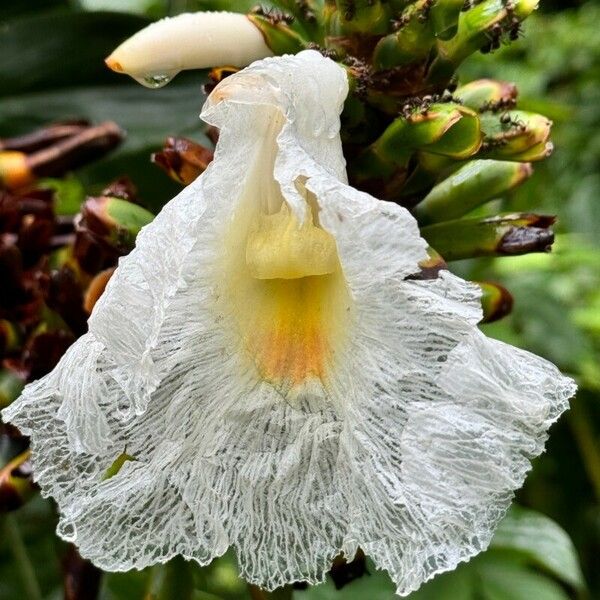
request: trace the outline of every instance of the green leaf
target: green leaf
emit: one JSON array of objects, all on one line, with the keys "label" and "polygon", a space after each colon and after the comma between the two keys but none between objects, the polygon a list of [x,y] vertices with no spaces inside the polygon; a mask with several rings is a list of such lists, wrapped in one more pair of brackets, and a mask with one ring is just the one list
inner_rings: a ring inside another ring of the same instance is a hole
[{"label": "green leaf", "polygon": [[105,573],[102,580],[101,596],[102,600],[135,600],[145,598],[148,589],[150,577],[150,569],[145,569],[141,571],[132,570],[124,573]]},{"label": "green leaf", "polygon": [[409,600],[474,600],[474,586],[476,577],[476,573],[472,564],[462,564],[455,570],[436,577],[409,596]]},{"label": "green leaf", "polygon": [[166,12],[168,2],[165,0],[79,0],[80,5],[85,9],[91,11],[99,11],[103,10],[133,13],[137,14],[157,16],[163,16]]},{"label": "green leaf", "polygon": [[[45,597],[61,586],[62,577],[57,550],[61,549],[63,545],[55,535],[56,519],[51,501],[37,497],[22,508],[12,514],[20,535],[23,540],[28,557],[34,567],[37,580],[42,592]],[[14,549],[8,544],[8,540],[0,533],[0,599],[26,599],[20,574],[14,563]]]},{"label": "green leaf", "polygon": [[392,600],[397,597],[395,594],[395,586],[385,571],[377,570],[371,562],[368,567],[368,574],[346,586],[342,591],[337,590],[330,580],[323,584],[316,586],[312,586],[305,590],[294,592],[294,600],[343,600],[363,600],[368,598],[368,600]]},{"label": "green leaf", "polygon": [[0,29],[0,46],[3,50],[0,65],[0,96],[6,96],[39,90],[86,84],[95,85],[104,82],[115,82],[119,76],[109,71],[104,64],[104,59],[118,44],[148,23],[147,19],[131,15],[106,12],[88,13],[80,12],[52,11],[9,21]]},{"label": "green leaf", "polygon": [[517,564],[507,561],[496,560],[488,561],[479,565],[481,580],[481,588],[479,597],[485,600],[569,600],[569,597],[557,583],[540,574],[524,569]]},{"label": "green leaf", "polygon": [[575,548],[567,533],[557,524],[547,517],[537,512],[514,505],[509,511],[507,515],[498,528],[491,544],[491,548],[511,550],[520,553],[534,565],[543,569],[562,581],[576,588],[584,588],[584,582]]}]

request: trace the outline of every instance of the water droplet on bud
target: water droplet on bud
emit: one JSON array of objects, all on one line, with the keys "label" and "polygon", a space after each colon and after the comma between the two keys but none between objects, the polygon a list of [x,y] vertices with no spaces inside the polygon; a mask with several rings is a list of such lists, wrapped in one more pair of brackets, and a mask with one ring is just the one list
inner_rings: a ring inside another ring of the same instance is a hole
[{"label": "water droplet on bud", "polygon": [[136,81],[147,88],[156,89],[163,87],[171,81],[175,75],[175,73],[158,73],[156,74],[148,74],[141,76],[132,76]]}]

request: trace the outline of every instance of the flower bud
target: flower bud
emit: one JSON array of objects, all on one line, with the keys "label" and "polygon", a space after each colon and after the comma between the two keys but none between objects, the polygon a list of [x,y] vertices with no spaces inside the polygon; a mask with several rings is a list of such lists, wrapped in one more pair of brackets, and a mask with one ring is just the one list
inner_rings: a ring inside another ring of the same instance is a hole
[{"label": "flower bud", "polygon": [[419,262],[418,266],[420,269],[419,273],[409,276],[408,279],[425,280],[433,279],[437,278],[441,270],[447,269],[447,263],[438,252],[431,247],[427,247],[427,258]]},{"label": "flower bud", "polygon": [[486,114],[481,115],[482,126],[484,130],[485,136],[482,152],[486,157],[506,160],[523,161],[537,161],[542,160],[551,154],[553,146],[549,139],[552,125],[551,121],[542,115],[520,111],[509,111],[501,114]]},{"label": "flower bud", "polygon": [[513,189],[530,177],[533,171],[529,163],[487,160],[475,160],[467,163],[446,179],[436,185],[422,201],[417,205],[413,211],[420,224],[425,225],[432,223],[458,218],[466,214],[478,206]]},{"label": "flower bud", "polygon": [[31,465],[29,461],[31,452],[27,450],[16,457],[6,464],[0,467],[0,513],[10,512],[19,508],[24,505],[35,492],[36,488],[33,482],[32,477]]},{"label": "flower bud", "polygon": [[122,199],[106,196],[88,198],[82,207],[81,216],[77,224],[78,230],[85,229],[95,238],[124,255],[134,247],[136,237],[142,227],[153,220],[154,215],[142,207]]},{"label": "flower bud", "polygon": [[341,36],[355,34],[364,34],[370,36],[383,34],[387,29],[392,14],[390,8],[385,0],[353,0],[349,2],[345,0],[335,0],[325,6],[325,18],[327,25],[327,29],[331,36]]},{"label": "flower bud", "polygon": [[188,185],[198,177],[207,167],[213,158],[213,151],[186,138],[182,138],[168,137],[163,151],[152,154],[151,161],[160,167],[174,180],[184,185]]},{"label": "flower bud", "polygon": [[555,221],[555,217],[525,213],[513,213],[483,219],[479,218],[454,220],[428,226],[421,229],[422,236],[448,261],[484,256],[514,255],[525,254],[532,252],[546,252],[551,249],[554,239],[554,234],[551,228]]},{"label": "flower bud", "polygon": [[294,54],[302,50],[307,45],[307,41],[291,26],[294,21],[293,17],[286,13],[277,9],[265,9],[259,6],[252,11],[247,17],[261,32],[268,47],[277,55],[286,54]]},{"label": "flower bud", "polygon": [[79,336],[87,331],[87,314],[83,308],[83,296],[79,279],[76,272],[68,266],[64,264],[60,269],[54,270],[50,273],[49,283],[46,302],[49,307],[55,311],[64,321],[75,335]]},{"label": "flower bud", "polygon": [[84,295],[83,306],[86,312],[90,315],[96,303],[104,291],[111,277],[116,268],[112,267],[102,271],[95,276],[90,283]]},{"label": "flower bud", "polygon": [[416,3],[409,6],[403,14],[397,31],[384,37],[378,42],[373,54],[373,62],[375,69],[384,70],[415,62],[424,58],[430,51],[435,42],[435,33],[428,19],[421,18],[421,12],[420,3]]},{"label": "flower bud", "polygon": [[27,375],[28,382],[41,378],[52,370],[58,363],[70,345],[75,341],[75,337],[68,329],[57,314],[47,310],[43,320],[27,341],[24,348],[22,366]]},{"label": "flower bud", "polygon": [[[102,576],[102,572],[89,561],[80,556],[75,546],[69,544],[62,561],[64,589],[64,600],[74,600],[93,599],[98,598]],[[147,597],[153,597],[150,593]]]},{"label": "flower bud", "polygon": [[453,95],[465,105],[475,110],[498,110],[512,108],[515,106],[518,93],[517,87],[512,83],[490,79],[480,79],[468,83],[456,89]]},{"label": "flower bud", "polygon": [[2,151],[0,154],[0,186],[10,189],[16,189],[30,184],[35,180],[35,176],[29,164],[27,156],[25,153],[17,151]]},{"label": "flower bud", "polygon": [[507,289],[497,283],[487,282],[479,282],[475,282],[481,288],[482,292],[481,302],[483,311],[483,318],[482,323],[487,323],[496,321],[505,317],[512,311],[513,305],[513,297]]},{"label": "flower bud", "polygon": [[227,12],[199,12],[182,14],[155,22],[135,34],[120,45],[106,60],[107,66],[117,72],[128,74],[141,84],[151,88],[157,88],[165,85],[182,70],[207,68],[220,65],[245,66],[256,60],[272,55],[272,51],[266,43],[261,30],[245,15]]},{"label": "flower bud", "polygon": [[464,159],[475,153],[479,148],[482,142],[482,137],[478,115],[470,109],[454,103],[441,103],[432,105],[422,112],[417,111],[406,118],[398,118],[389,126],[375,144],[378,152],[386,153],[394,160],[394,156],[405,154],[409,150],[423,149],[430,153],[439,154],[457,159]]}]

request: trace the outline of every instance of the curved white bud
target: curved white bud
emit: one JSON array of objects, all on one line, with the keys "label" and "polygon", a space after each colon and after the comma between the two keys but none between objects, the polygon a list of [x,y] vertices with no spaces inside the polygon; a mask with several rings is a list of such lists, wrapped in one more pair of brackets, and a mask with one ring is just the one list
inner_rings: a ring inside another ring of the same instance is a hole
[{"label": "curved white bud", "polygon": [[182,70],[224,66],[243,67],[259,59],[271,56],[272,52],[266,44],[261,31],[243,14],[227,12],[199,12],[182,14],[155,22],[135,34],[117,47],[106,60],[107,66],[117,72],[128,74],[145,86],[155,88],[165,85]]}]

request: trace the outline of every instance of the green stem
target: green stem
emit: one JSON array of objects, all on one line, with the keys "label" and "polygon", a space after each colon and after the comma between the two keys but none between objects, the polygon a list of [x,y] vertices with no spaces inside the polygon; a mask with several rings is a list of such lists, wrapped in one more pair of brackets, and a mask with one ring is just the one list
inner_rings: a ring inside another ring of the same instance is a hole
[{"label": "green stem", "polygon": [[596,498],[600,503],[600,448],[594,431],[592,430],[590,417],[581,398],[577,398],[572,401],[570,411],[567,413],[568,417],[568,421],[576,441],[584,466],[594,490]]},{"label": "green stem", "polygon": [[12,553],[18,571],[22,580],[24,595],[29,600],[42,600],[42,594],[36,577],[35,570],[29,558],[26,547],[19,531],[17,523],[12,515],[5,515],[4,522],[5,539],[9,549]]}]

